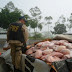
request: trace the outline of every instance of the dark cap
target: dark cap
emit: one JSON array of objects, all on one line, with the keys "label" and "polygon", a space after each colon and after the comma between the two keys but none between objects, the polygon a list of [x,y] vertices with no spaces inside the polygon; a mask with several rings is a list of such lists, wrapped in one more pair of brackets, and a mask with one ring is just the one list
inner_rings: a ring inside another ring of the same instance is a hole
[{"label": "dark cap", "polygon": [[27,21],[24,16],[22,16],[18,18],[20,19],[18,20],[22,20],[23,19],[26,23]]}]

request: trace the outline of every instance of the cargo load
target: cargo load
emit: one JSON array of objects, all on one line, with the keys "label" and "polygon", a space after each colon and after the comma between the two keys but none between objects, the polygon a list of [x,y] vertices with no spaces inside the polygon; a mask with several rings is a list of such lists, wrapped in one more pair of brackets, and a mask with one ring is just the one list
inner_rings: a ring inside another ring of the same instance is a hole
[{"label": "cargo load", "polygon": [[[34,43],[34,44],[27,46],[28,49],[25,54],[22,54],[22,58],[21,63],[22,67],[21,65],[22,68],[22,71],[25,72],[71,72],[72,70],[72,52],[71,54],[72,50],[72,42],[71,44],[72,40],[72,39],[68,38],[64,37],[66,38],[62,37],[64,38],[61,37],[57,39],[57,37],[53,38],[55,39],[47,39],[37,42]],[[8,59],[1,55],[1,57],[2,57],[8,62]],[[10,61],[10,64],[8,63],[10,66],[11,62]],[[8,56],[10,53],[9,51],[9,53]],[[11,61],[11,56],[10,59]]]}]

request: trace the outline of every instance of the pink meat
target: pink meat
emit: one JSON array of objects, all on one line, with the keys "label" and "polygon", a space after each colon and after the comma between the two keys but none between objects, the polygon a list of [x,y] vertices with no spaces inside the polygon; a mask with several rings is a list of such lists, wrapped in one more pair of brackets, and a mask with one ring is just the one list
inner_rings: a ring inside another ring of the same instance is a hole
[{"label": "pink meat", "polygon": [[41,46],[44,47],[48,47],[49,45],[50,44],[45,44],[45,43]]},{"label": "pink meat", "polygon": [[53,62],[63,60],[70,58],[72,58],[72,49],[71,51],[72,47],[72,44],[71,43],[67,43],[69,42],[65,40],[52,40],[54,41],[49,41],[41,42],[36,45],[34,46],[36,47],[33,47],[27,50],[26,53],[27,55],[31,55],[31,56],[36,58],[39,59],[40,59],[47,62]]},{"label": "pink meat", "polygon": [[64,43],[68,43],[68,41],[66,40],[53,40],[52,42],[57,45],[64,45]]},{"label": "pink meat", "polygon": [[50,48],[53,48],[54,44],[55,43],[51,43],[47,46]]},{"label": "pink meat", "polygon": [[46,55],[43,55],[40,59],[44,61],[45,61],[46,57]]},{"label": "pink meat", "polygon": [[68,41],[66,40],[59,40],[59,42],[64,43],[68,43]]},{"label": "pink meat", "polygon": [[72,43],[64,43],[64,44],[67,48],[72,49]]},{"label": "pink meat", "polygon": [[51,62],[60,61],[61,59],[55,56],[47,56],[46,58],[46,62]]},{"label": "pink meat", "polygon": [[47,47],[41,47],[41,48],[39,49],[43,51],[47,49]]},{"label": "pink meat", "polygon": [[42,47],[36,47],[36,49],[40,49]]},{"label": "pink meat", "polygon": [[70,51],[70,58],[72,58],[72,51]]},{"label": "pink meat", "polygon": [[30,56],[35,57],[35,53],[31,53],[33,54],[30,54]]},{"label": "pink meat", "polygon": [[62,59],[66,59],[70,58],[70,55],[68,53],[66,56],[65,54],[62,58]]},{"label": "pink meat", "polygon": [[68,49],[62,49],[60,52],[65,55],[68,54],[70,54],[70,50]]},{"label": "pink meat", "polygon": [[41,50],[37,50],[35,53],[35,58],[40,58],[42,55],[42,51]]},{"label": "pink meat", "polygon": [[26,51],[27,56],[28,55],[33,53],[33,51],[34,47],[31,48]]},{"label": "pink meat", "polygon": [[41,42],[36,45],[39,47],[41,47],[42,46],[44,42]]},{"label": "pink meat", "polygon": [[59,40],[53,40],[50,42],[56,44],[58,41]]},{"label": "pink meat", "polygon": [[45,55],[49,54],[53,52],[53,49],[47,49],[43,51],[43,55]]},{"label": "pink meat", "polygon": [[51,41],[46,41],[43,43],[49,44],[50,42]]},{"label": "pink meat", "polygon": [[63,55],[63,54],[59,52],[53,52],[49,55],[52,56],[62,57]]},{"label": "pink meat", "polygon": [[36,50],[40,50],[38,48],[34,48],[33,51],[34,52],[36,52]]},{"label": "pink meat", "polygon": [[42,47],[48,47],[50,43],[49,41],[45,41],[42,45]]},{"label": "pink meat", "polygon": [[54,45],[52,49],[55,50],[56,50],[56,48],[60,45]]},{"label": "pink meat", "polygon": [[66,46],[60,45],[62,46],[58,46],[55,48],[55,52],[56,51],[60,52],[62,49],[66,49]]}]

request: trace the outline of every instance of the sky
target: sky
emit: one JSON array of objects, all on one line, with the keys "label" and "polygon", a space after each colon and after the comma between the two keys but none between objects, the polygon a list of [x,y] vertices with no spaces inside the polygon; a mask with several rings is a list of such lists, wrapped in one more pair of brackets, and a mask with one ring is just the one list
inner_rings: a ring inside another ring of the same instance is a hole
[{"label": "sky", "polygon": [[[8,2],[12,1],[14,3],[15,7],[16,7],[23,10],[24,13],[30,14],[29,11],[30,8],[35,8],[33,7],[38,6],[39,9],[41,10],[42,14],[43,17],[48,16],[52,16],[53,18],[53,22],[56,22],[61,15],[64,15],[65,17],[69,17],[72,12],[72,0],[0,0],[0,8],[3,8]],[[46,28],[43,28],[43,32],[45,29]]]}]

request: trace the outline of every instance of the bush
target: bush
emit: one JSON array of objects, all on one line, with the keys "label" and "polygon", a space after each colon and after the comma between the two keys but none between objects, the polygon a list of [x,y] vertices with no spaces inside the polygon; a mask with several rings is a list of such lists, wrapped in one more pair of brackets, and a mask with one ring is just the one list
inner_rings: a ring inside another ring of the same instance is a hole
[{"label": "bush", "polygon": [[36,32],[33,34],[33,38],[36,39],[42,39],[43,38],[41,33]]}]

